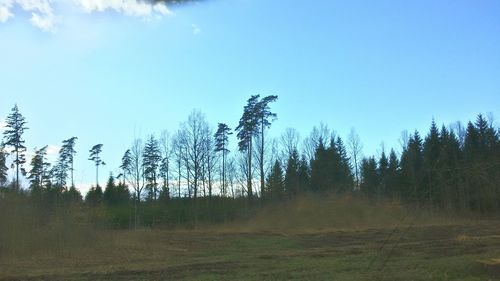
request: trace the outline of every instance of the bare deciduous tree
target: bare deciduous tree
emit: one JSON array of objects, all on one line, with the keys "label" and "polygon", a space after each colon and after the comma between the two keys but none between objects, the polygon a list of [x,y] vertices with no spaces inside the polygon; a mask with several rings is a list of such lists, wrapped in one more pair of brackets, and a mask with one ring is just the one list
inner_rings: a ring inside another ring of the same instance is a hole
[{"label": "bare deciduous tree", "polygon": [[170,166],[171,158],[173,153],[171,136],[167,130],[164,130],[161,135],[159,142],[161,151],[162,158],[160,166],[160,175],[162,178],[163,183],[162,184],[162,194],[165,196],[170,197]]},{"label": "bare deciduous tree", "polygon": [[313,129],[308,137],[304,140],[303,145],[303,149],[306,156],[309,162],[313,160],[315,156],[316,151],[321,139],[324,143],[330,139],[331,137],[331,133],[327,125],[321,122],[319,128],[315,126],[314,125]]},{"label": "bare deciduous tree", "polygon": [[350,157],[352,163],[351,163],[354,168],[355,180],[355,188],[359,190],[359,185],[360,181],[359,176],[360,161],[358,160],[362,159],[362,151],[363,147],[361,142],[359,136],[354,128],[351,128],[350,135],[349,133],[347,144],[348,150]]},{"label": "bare deciduous tree", "polygon": [[205,117],[200,111],[194,110],[188,118],[187,122],[182,123],[181,126],[184,137],[183,137],[185,145],[186,161],[188,172],[188,177],[190,177],[193,185],[193,194],[194,198],[197,198],[199,190],[199,186],[201,178],[206,149],[204,143],[206,140],[206,133],[208,130],[208,124],[206,121]]},{"label": "bare deciduous tree", "polygon": [[[292,128],[286,128],[284,133],[282,134],[280,139],[282,148],[282,159],[289,159],[289,158],[295,150],[298,150],[298,146],[300,141],[300,135],[298,131],[296,129]],[[283,164],[282,167],[286,167],[286,163],[280,163]]]},{"label": "bare deciduous tree", "polygon": [[143,157],[142,158],[144,147],[140,139],[135,139],[129,151],[129,158],[126,170],[128,171],[125,174],[127,181],[133,190],[134,198],[134,226],[136,229],[138,222],[138,205],[141,199],[142,192],[145,186],[144,173],[143,165],[142,161]]}]

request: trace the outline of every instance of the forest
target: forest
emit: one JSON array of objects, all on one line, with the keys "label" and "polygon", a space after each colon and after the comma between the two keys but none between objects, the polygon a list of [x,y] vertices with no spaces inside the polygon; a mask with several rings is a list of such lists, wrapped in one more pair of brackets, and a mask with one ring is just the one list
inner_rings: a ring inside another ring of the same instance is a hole
[{"label": "forest", "polygon": [[[464,125],[458,122],[450,126],[439,126],[432,120],[428,132],[403,133],[401,141],[402,151],[398,154],[395,149],[382,150],[379,156],[363,156],[361,140],[354,130],[344,140],[324,124],[314,128],[308,137],[301,142],[297,131],[290,128],[278,139],[268,139],[267,132],[278,115],[270,109],[279,97],[252,95],[244,106],[238,125],[234,130],[224,123],[218,123],[214,132],[202,112],[194,110],[173,135],[165,132],[158,138],[151,134],[146,140],[136,139],[121,158],[120,174],[111,176],[102,188],[98,181],[99,167],[106,164],[100,155],[105,146],[98,143],[89,150],[89,158],[96,166],[96,184],[83,196],[75,186],[73,158],[77,152],[75,147],[78,140],[76,136],[63,140],[56,163],[47,162],[47,146],[35,150],[32,158],[27,162],[24,131],[28,129],[28,124],[17,105],[13,106],[11,113],[7,116],[0,156],[0,203],[5,206],[9,200],[19,200],[39,210],[46,216],[75,207],[98,223],[120,228],[131,228],[159,226],[191,225],[232,221],[249,216],[259,208],[295,198],[303,194],[323,194],[350,195],[368,198],[372,201],[389,200],[411,207],[491,215],[498,212],[500,203],[500,128],[495,128],[492,116],[489,120],[481,114]],[[237,151],[230,151],[229,136],[235,132],[237,138]]]}]

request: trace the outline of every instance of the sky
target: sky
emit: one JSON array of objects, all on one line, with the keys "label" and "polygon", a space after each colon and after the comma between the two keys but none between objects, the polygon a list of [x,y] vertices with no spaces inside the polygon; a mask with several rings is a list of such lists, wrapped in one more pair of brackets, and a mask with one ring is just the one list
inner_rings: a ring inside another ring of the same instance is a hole
[{"label": "sky", "polygon": [[100,182],[104,183],[110,172],[117,172],[121,157],[134,138],[160,134],[164,129],[174,132],[194,108],[201,110],[214,128],[219,121],[236,128],[247,98],[254,94],[280,96],[272,108],[278,115],[268,134],[277,137],[288,127],[296,128],[303,138],[322,121],[345,139],[353,126],[361,137],[365,156],[380,153],[382,145],[398,148],[402,130],[418,130],[425,135],[433,117],[439,125],[474,119],[478,113],[500,115],[500,2],[495,0],[448,0],[396,1],[390,0],[350,1],[216,0],[184,5],[173,5],[132,0],[0,0],[0,125],[16,103],[29,124],[24,137],[29,151],[49,144],[53,160],[62,141],[77,135],[75,183],[84,191],[94,182],[95,170],[87,152],[94,144],[103,143],[103,160],[108,164],[100,170]]}]

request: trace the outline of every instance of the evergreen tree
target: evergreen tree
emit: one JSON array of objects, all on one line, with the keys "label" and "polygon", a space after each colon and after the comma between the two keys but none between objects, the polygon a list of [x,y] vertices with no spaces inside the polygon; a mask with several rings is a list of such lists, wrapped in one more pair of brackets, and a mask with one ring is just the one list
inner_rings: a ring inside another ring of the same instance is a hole
[{"label": "evergreen tree", "polygon": [[296,149],[293,149],[288,159],[287,164],[284,183],[285,183],[285,191],[289,196],[293,196],[297,195],[300,189],[300,185],[299,170],[300,162],[298,152]]},{"label": "evergreen tree", "polygon": [[71,187],[74,187],[74,156],[76,153],[75,146],[76,140],[79,138],[75,137],[71,138],[63,141],[63,144],[60,151],[60,157],[61,161],[65,163],[65,166],[67,166],[71,174]]},{"label": "evergreen tree", "polygon": [[89,205],[94,207],[99,205],[102,203],[103,199],[103,193],[102,189],[98,184],[96,187],[92,187],[87,193],[85,197],[85,203],[87,203]]},{"label": "evergreen tree", "polygon": [[99,180],[98,174],[99,166],[105,165],[105,162],[101,160],[100,154],[102,151],[103,144],[96,144],[98,145],[94,145],[89,152],[90,152],[89,158],[88,160],[92,161],[95,163],[96,169],[96,188],[97,190],[98,186],[102,194],[102,189],[100,189],[99,184]]},{"label": "evergreen tree", "polygon": [[108,179],[108,181],[105,190],[103,194],[103,200],[105,204],[110,205],[116,205],[125,204],[129,201],[130,195],[125,185],[124,185],[120,183],[116,186],[115,180],[112,173]]},{"label": "evergreen tree", "polygon": [[30,188],[33,190],[42,188],[45,182],[49,180],[48,169],[50,165],[47,161],[46,157],[47,153],[47,146],[44,146],[42,149],[36,150],[30,164],[32,169],[29,172]]},{"label": "evergreen tree", "polygon": [[67,163],[59,158],[57,162],[55,164],[50,171],[50,173],[52,180],[53,187],[57,188],[60,192],[61,191],[65,189],[68,176],[68,172],[69,166],[68,168]]},{"label": "evergreen tree", "polygon": [[232,134],[231,130],[228,125],[222,123],[218,123],[218,128],[214,136],[215,140],[215,152],[222,153],[222,192],[223,196],[226,196],[227,191],[226,172],[226,162],[227,154],[230,152],[228,148],[228,136]]},{"label": "evergreen tree", "polygon": [[325,148],[321,139],[316,152],[315,158],[312,162],[311,167],[311,179],[312,189],[320,191],[332,190],[336,192],[344,192],[352,189],[354,182],[349,160],[341,138],[336,139],[332,137],[330,141],[330,147]]},{"label": "evergreen tree", "polygon": [[393,198],[400,198],[400,188],[399,173],[400,171],[399,160],[394,150],[392,148],[391,151],[389,155],[389,159],[386,177],[385,176],[386,186],[386,191],[389,196]]},{"label": "evergreen tree", "polygon": [[387,185],[389,174],[389,160],[386,155],[384,150],[382,150],[381,156],[378,162],[377,174],[379,175],[380,185],[379,190],[381,195],[386,196],[389,194]]},{"label": "evergreen tree", "polygon": [[149,140],[146,142],[143,154],[143,165],[145,178],[147,182],[146,188],[148,191],[148,196],[150,200],[156,200],[158,197],[158,184],[157,179],[158,175],[158,171],[160,164],[162,158],[160,148],[158,142],[154,137],[155,136],[150,136]]},{"label": "evergreen tree", "polygon": [[68,151],[68,147],[63,144],[63,145],[59,151],[58,159],[51,172],[54,179],[54,183],[58,188],[63,189],[67,191],[67,184],[68,174],[71,169],[71,164],[68,157],[72,157],[72,154]]},{"label": "evergreen tree", "polygon": [[300,161],[298,170],[299,186],[299,190],[302,191],[308,191],[310,187],[309,188],[310,176],[310,169],[306,155],[303,155]]},{"label": "evergreen tree", "polygon": [[339,175],[338,173],[339,181],[337,191],[344,192],[348,191],[352,191],[354,186],[354,177],[352,171],[350,160],[347,151],[341,138],[338,136],[335,145],[339,159],[339,164],[338,162],[339,170]]},{"label": "evergreen tree", "polygon": [[125,185],[126,180],[131,173],[132,163],[132,158],[130,149],[127,149],[123,156],[121,161],[120,170],[122,171],[121,176],[123,179],[123,184]]},{"label": "evergreen tree", "polygon": [[280,162],[277,159],[267,179],[267,184],[266,186],[268,197],[272,199],[278,199],[282,197],[284,193],[285,189],[283,175],[283,173]]},{"label": "evergreen tree", "polygon": [[272,120],[276,119],[277,115],[276,113],[272,113],[270,110],[269,104],[276,101],[279,97],[275,95],[271,95],[263,98],[256,104],[255,109],[256,109],[255,114],[260,132],[259,140],[260,138],[259,160],[260,176],[261,194],[263,194],[265,185],[264,159],[265,149],[265,136],[264,138],[265,129],[270,127]]},{"label": "evergreen tree", "polygon": [[71,186],[68,191],[64,192],[63,195],[64,200],[69,204],[77,204],[82,202],[82,196],[80,192],[73,186]]},{"label": "evergreen tree", "polygon": [[403,199],[412,202],[420,203],[422,195],[423,166],[422,144],[422,140],[417,130],[415,133],[409,138],[407,147],[405,147],[401,158],[401,177],[402,181],[400,185],[404,188],[401,193]]},{"label": "evergreen tree", "polygon": [[434,120],[433,120],[431,124],[430,130],[428,134],[425,139],[423,146],[423,156],[424,178],[422,194],[422,200],[429,201],[431,205],[435,205],[441,203],[440,189],[443,188],[436,185],[437,181],[438,173],[437,175],[438,164],[440,157],[441,146],[440,137],[439,131]]},{"label": "evergreen tree", "polygon": [[494,128],[488,124],[488,123],[481,114],[477,118],[475,123],[469,122],[467,126],[464,144],[464,153],[463,166],[465,177],[467,194],[469,198],[469,204],[471,209],[483,212],[491,211],[500,207],[498,201],[500,198],[500,192],[497,187],[496,181],[499,177],[500,164],[498,162],[498,137]]},{"label": "evergreen tree", "polygon": [[328,190],[329,186],[327,179],[329,178],[330,174],[329,164],[327,151],[324,144],[322,139],[320,137],[318,145],[316,149],[314,158],[311,162],[311,178],[310,182],[311,186],[311,190],[321,192]]},{"label": "evergreen tree", "polygon": [[440,206],[447,208],[452,208],[460,210],[464,210],[468,208],[467,203],[467,197],[460,166],[461,153],[459,141],[453,131],[448,131],[445,126],[443,126],[440,133],[440,138],[441,148],[438,166],[438,177],[435,184],[441,188],[442,198],[440,204]]},{"label": "evergreen tree", "polygon": [[163,180],[162,186],[159,197],[163,200],[168,200],[170,197],[170,192],[168,179],[169,169],[169,161],[168,157],[160,157],[162,158],[159,165],[159,174],[158,174]]},{"label": "evergreen tree", "polygon": [[7,175],[8,169],[6,165],[6,161],[7,153],[5,152],[3,142],[0,146],[0,187],[4,186],[7,181]]},{"label": "evergreen tree", "polygon": [[364,158],[361,163],[361,181],[360,188],[362,192],[370,197],[380,197],[381,194],[380,189],[380,178],[377,172],[377,163],[374,157],[370,157],[368,158]]},{"label": "evergreen tree", "polygon": [[244,108],[243,116],[240,119],[239,124],[236,128],[237,134],[239,151],[247,153],[246,161],[247,161],[246,165],[248,168],[246,172],[247,188],[247,194],[249,199],[251,199],[253,195],[252,188],[252,155],[253,151],[252,142],[253,138],[258,132],[259,119],[257,117],[257,105],[259,101],[259,95],[253,95],[248,99],[247,104]]},{"label": "evergreen tree", "polygon": [[27,131],[26,123],[25,119],[20,112],[17,103],[12,110],[11,114],[8,115],[6,121],[6,130],[3,132],[4,136],[4,144],[11,147],[15,157],[13,161],[13,165],[15,166],[16,174],[15,183],[15,187],[18,191],[20,188],[20,183],[19,179],[20,173],[25,176],[26,172],[23,166],[26,161],[25,156],[26,148],[24,145],[25,141],[22,137],[26,129]]},{"label": "evergreen tree", "polygon": [[465,181],[466,195],[468,199],[468,203],[469,207],[473,210],[480,210],[481,204],[480,191],[477,189],[480,187],[481,181],[478,177],[480,173],[479,161],[478,157],[480,153],[480,142],[479,133],[477,129],[472,122],[469,121],[467,125],[463,151],[464,156],[463,163],[463,171],[465,174]]}]

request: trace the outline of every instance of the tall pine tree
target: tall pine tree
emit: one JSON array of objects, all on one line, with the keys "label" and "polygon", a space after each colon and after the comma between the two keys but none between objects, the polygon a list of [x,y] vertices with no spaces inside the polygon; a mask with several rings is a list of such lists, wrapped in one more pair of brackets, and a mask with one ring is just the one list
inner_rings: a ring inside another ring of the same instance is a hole
[{"label": "tall pine tree", "polygon": [[265,181],[264,162],[265,148],[265,136],[264,138],[265,129],[270,127],[272,121],[277,118],[277,114],[270,111],[269,104],[276,101],[279,97],[275,95],[271,95],[263,98],[256,104],[255,116],[257,120],[258,126],[260,130],[260,135],[259,164],[260,174],[261,192],[262,195],[264,191]]},{"label": "tall pine tree", "polygon": [[[89,158],[88,160],[93,161],[96,167],[96,188],[100,188],[99,185],[99,166],[101,166],[105,165],[105,162],[101,159],[100,155],[102,151],[103,144],[98,144],[93,146],[89,152],[90,153]],[[102,195],[102,188],[100,192]],[[99,193],[99,191],[96,192]]]},{"label": "tall pine tree", "polygon": [[26,162],[25,153],[26,152],[25,141],[23,138],[24,131],[27,130],[25,118],[23,116],[20,112],[17,103],[12,109],[11,114],[8,115],[6,121],[6,130],[3,132],[4,136],[4,144],[12,148],[12,153],[14,153],[14,157],[13,164],[15,167],[15,187],[18,191],[20,188],[20,174],[25,175],[26,172],[23,166]]},{"label": "tall pine tree", "polygon": [[246,172],[247,188],[247,195],[250,200],[253,196],[252,187],[252,168],[253,140],[254,136],[258,133],[258,129],[259,121],[257,117],[257,105],[259,101],[259,95],[253,95],[248,99],[247,104],[244,108],[243,114],[236,129],[237,133],[238,143],[239,150],[246,153],[246,164],[248,168]]},{"label": "tall pine tree", "polygon": [[227,192],[226,169],[226,164],[227,154],[230,152],[228,148],[228,137],[232,134],[231,130],[227,124],[223,123],[219,123],[218,128],[214,136],[215,140],[215,152],[223,154],[221,158],[222,163],[221,176],[222,184],[221,182],[222,190],[222,196],[226,196]]}]

